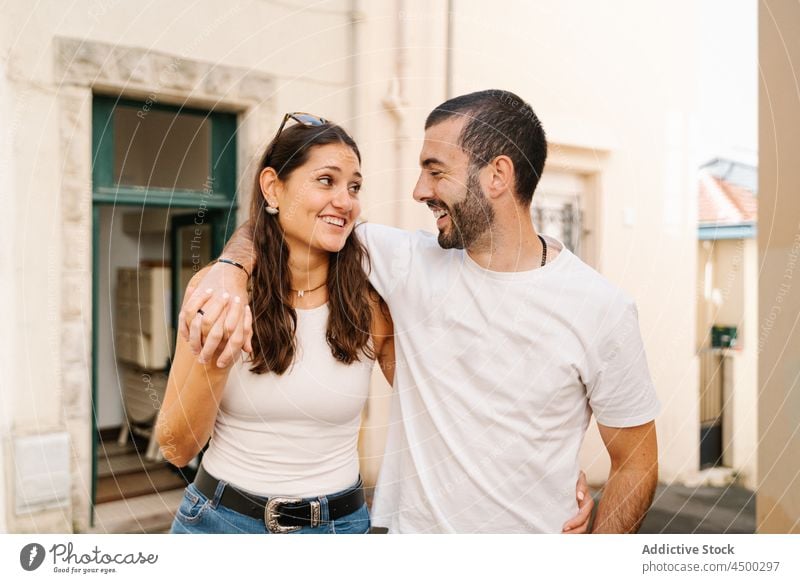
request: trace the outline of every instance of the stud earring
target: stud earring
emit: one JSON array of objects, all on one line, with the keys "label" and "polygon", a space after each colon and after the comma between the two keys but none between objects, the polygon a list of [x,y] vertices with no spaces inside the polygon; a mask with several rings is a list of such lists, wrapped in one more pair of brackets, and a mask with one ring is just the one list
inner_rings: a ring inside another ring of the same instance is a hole
[{"label": "stud earring", "polygon": [[273,216],[278,214],[279,213],[279,209],[271,206],[266,206],[265,209],[268,214],[273,215]]}]

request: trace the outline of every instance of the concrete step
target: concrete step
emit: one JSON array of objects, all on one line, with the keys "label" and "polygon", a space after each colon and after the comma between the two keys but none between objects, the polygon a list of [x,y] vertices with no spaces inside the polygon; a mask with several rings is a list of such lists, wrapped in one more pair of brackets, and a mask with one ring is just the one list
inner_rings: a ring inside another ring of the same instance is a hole
[{"label": "concrete step", "polygon": [[99,457],[98,464],[97,474],[99,478],[114,476],[119,476],[131,473],[151,471],[165,467],[165,463],[152,461],[148,460],[138,453],[125,453],[107,457]]}]

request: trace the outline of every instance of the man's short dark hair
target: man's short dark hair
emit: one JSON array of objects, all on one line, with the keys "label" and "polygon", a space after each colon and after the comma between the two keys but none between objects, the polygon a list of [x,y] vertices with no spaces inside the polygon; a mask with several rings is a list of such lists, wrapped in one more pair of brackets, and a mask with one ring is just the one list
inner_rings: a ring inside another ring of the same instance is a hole
[{"label": "man's short dark hair", "polygon": [[546,136],[540,122],[530,105],[512,92],[501,90],[484,90],[452,98],[435,108],[428,116],[425,125],[425,130],[456,116],[464,116],[467,120],[460,135],[458,145],[469,155],[471,168],[481,168],[500,155],[506,155],[513,161],[515,177],[514,190],[521,203],[530,204],[543,170],[547,154]]}]

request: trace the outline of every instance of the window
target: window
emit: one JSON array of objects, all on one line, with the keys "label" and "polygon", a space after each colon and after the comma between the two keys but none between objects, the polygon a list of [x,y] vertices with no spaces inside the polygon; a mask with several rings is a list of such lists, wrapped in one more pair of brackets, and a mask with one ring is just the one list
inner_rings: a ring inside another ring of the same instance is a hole
[{"label": "window", "polygon": [[235,137],[236,114],[200,111],[195,109],[95,96],[93,110],[93,198],[96,203],[137,204],[178,207],[235,208],[236,167]]},{"label": "window", "polygon": [[544,173],[534,195],[531,207],[532,218],[538,232],[555,238],[564,243],[565,247],[574,253],[591,266],[596,267],[593,202],[591,197],[592,181],[588,175],[557,168],[549,168]]}]

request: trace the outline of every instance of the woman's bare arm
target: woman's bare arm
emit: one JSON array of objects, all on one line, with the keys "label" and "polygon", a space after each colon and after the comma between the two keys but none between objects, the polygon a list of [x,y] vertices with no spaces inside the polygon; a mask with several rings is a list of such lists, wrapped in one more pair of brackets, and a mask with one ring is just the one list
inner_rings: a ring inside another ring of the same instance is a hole
[{"label": "woman's bare arm", "polygon": [[372,309],[373,320],[372,329],[372,340],[376,359],[388,383],[393,384],[395,368],[395,356],[393,330],[393,322],[388,307],[383,300],[378,297],[377,299],[371,298],[370,302]]},{"label": "woman's bare arm", "polygon": [[[182,337],[178,336],[175,356],[170,372],[166,393],[155,428],[157,440],[166,459],[175,465],[181,467],[189,463],[205,445],[211,436],[230,367],[220,368],[213,363],[204,364],[197,361],[191,353],[189,345]],[[226,313],[226,317],[218,320],[211,332],[224,327],[226,320],[238,321],[232,340],[235,345],[252,329],[252,316],[248,307],[234,300]],[[199,318],[192,325],[199,327]]]}]

